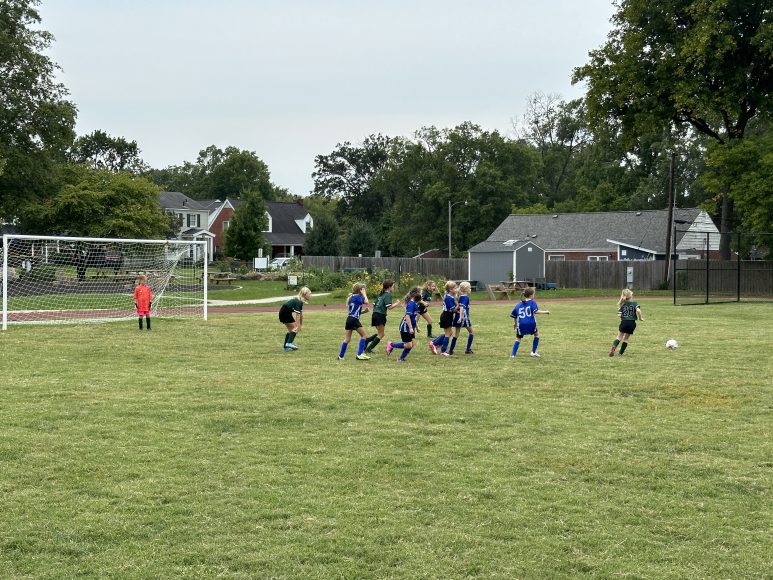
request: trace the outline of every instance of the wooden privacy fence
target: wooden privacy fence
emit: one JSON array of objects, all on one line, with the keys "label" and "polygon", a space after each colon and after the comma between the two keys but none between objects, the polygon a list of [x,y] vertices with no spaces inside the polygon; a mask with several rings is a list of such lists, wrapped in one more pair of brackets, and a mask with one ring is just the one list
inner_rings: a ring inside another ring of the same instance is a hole
[{"label": "wooden privacy fence", "polygon": [[[678,290],[699,291],[706,290],[706,281],[708,276],[710,292],[734,292],[740,283],[740,296],[749,295],[770,296],[773,291],[773,263],[760,261],[740,261],[700,260],[678,260],[670,266],[675,270]],[[633,267],[633,288],[645,290],[660,289],[665,277],[665,261],[546,261],[545,266],[545,279],[549,282],[555,282],[560,288],[623,288],[627,286],[627,268]],[[668,288],[673,289],[674,272],[672,272]]]},{"label": "wooden privacy fence", "polygon": [[383,257],[378,258],[372,257],[304,256],[302,258],[304,268],[316,268],[335,272],[356,269],[367,269],[371,271],[378,269],[384,269],[396,274],[407,272],[417,274],[421,276],[437,276],[453,280],[465,280],[468,276],[468,261],[464,259]]}]

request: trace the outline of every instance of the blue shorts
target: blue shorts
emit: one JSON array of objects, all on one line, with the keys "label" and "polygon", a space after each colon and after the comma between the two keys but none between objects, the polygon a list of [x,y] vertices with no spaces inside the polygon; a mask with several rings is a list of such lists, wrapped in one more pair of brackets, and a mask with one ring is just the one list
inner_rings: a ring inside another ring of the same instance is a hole
[{"label": "blue shorts", "polygon": [[536,323],[528,323],[524,324],[519,321],[516,327],[516,335],[519,339],[527,335],[533,335],[537,333],[537,327]]}]

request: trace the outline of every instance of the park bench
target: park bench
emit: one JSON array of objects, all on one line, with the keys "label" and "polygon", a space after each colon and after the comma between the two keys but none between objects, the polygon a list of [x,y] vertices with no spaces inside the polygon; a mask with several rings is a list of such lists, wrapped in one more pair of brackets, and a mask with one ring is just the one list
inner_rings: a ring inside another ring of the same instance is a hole
[{"label": "park bench", "polygon": [[236,276],[229,272],[209,272],[208,275],[208,280],[210,283],[214,283],[218,285],[222,282],[229,282],[234,281],[238,279]]}]

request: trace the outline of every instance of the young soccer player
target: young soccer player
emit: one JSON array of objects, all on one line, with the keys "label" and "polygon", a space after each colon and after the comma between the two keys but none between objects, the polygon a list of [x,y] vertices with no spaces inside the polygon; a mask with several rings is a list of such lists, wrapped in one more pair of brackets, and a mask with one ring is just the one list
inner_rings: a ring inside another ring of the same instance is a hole
[{"label": "young soccer player", "polygon": [[534,299],[535,295],[535,290],[532,286],[524,289],[522,293],[522,299],[515,307],[510,316],[515,319],[514,326],[516,333],[516,339],[513,345],[511,353],[511,359],[516,356],[521,340],[525,335],[533,335],[533,339],[531,357],[539,357],[537,350],[539,342],[539,335],[535,315],[540,314],[550,314],[549,310],[540,310]]},{"label": "young soccer player", "polygon": [[471,291],[471,285],[467,282],[462,282],[459,286],[459,307],[454,316],[453,322],[454,334],[448,351],[450,355],[453,355],[456,344],[462,328],[466,328],[468,335],[467,346],[464,354],[473,354],[472,347],[474,336],[473,328],[469,316],[470,300],[469,295]]},{"label": "young soccer player", "polygon": [[382,284],[382,289],[377,298],[374,308],[370,325],[375,326],[377,333],[367,338],[365,352],[367,354],[371,354],[373,350],[385,336],[385,328],[387,320],[387,312],[400,304],[400,300],[393,302],[392,291],[394,284],[393,280],[384,280]]},{"label": "young soccer player", "polygon": [[629,338],[635,331],[637,319],[643,321],[641,310],[637,302],[633,301],[633,292],[627,288],[622,290],[621,296],[618,302],[618,316],[621,320],[619,326],[617,337],[614,341],[608,356],[613,357],[618,346],[622,342],[620,349],[619,355],[622,356],[627,348]]},{"label": "young soccer player", "polygon": [[137,278],[137,283],[134,290],[133,297],[138,318],[139,331],[143,331],[143,317],[145,318],[147,331],[151,331],[151,309],[152,301],[154,296],[151,289],[147,284],[147,276],[141,273]]},{"label": "young soccer player", "polygon": [[437,284],[432,280],[427,280],[421,290],[421,296],[419,304],[419,313],[426,322],[427,324],[427,338],[434,339],[435,337],[432,333],[432,327],[433,321],[428,312],[429,305],[432,300],[434,295],[437,291]]},{"label": "young soccer player", "polygon": [[[279,319],[286,327],[288,332],[285,337],[283,348],[286,351],[297,350],[298,348],[294,343],[295,336],[301,331],[303,317],[302,313],[303,305],[308,302],[312,295],[311,290],[306,287],[302,287],[297,296],[289,300],[282,305],[279,311]],[[297,321],[295,320],[294,315],[297,315]]]},{"label": "young soccer player", "polygon": [[430,350],[433,354],[437,354],[437,347],[441,346],[440,353],[443,356],[451,356],[447,351],[453,330],[452,326],[454,314],[457,312],[458,304],[456,296],[458,288],[456,282],[448,280],[445,285],[445,292],[440,320],[440,326],[443,330],[444,334],[439,336],[433,341],[429,343]]},{"label": "young soccer player", "polygon": [[419,307],[421,299],[421,292],[418,287],[413,287],[405,297],[406,309],[405,314],[401,321],[400,326],[401,342],[396,342],[388,341],[386,349],[387,356],[391,355],[393,349],[397,348],[404,349],[397,361],[398,362],[404,362],[414,345],[415,331],[418,318]]},{"label": "young soccer player", "polygon": [[355,283],[352,288],[352,292],[347,299],[348,314],[345,326],[345,338],[341,345],[338,357],[339,360],[343,360],[353,331],[357,331],[361,338],[360,338],[356,360],[370,360],[370,356],[364,353],[366,341],[366,334],[359,319],[361,314],[367,312],[367,308],[368,300],[365,289],[365,284],[359,283]]}]

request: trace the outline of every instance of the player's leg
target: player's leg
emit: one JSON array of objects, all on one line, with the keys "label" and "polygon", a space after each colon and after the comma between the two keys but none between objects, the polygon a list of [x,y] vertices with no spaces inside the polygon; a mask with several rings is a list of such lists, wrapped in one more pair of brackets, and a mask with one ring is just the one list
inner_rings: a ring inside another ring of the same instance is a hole
[{"label": "player's leg", "polygon": [[467,344],[465,352],[465,354],[473,354],[472,346],[474,337],[474,333],[473,328],[472,326],[467,326],[468,336]]}]

